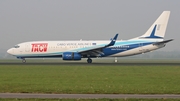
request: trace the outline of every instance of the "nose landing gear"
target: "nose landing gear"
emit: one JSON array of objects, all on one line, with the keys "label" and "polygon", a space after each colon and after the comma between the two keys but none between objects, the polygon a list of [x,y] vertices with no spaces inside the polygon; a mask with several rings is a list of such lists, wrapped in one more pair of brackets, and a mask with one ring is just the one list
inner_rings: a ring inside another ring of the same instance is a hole
[{"label": "nose landing gear", "polygon": [[26,61],[23,57],[22,62],[22,63],[26,63]]},{"label": "nose landing gear", "polygon": [[22,60],[22,63],[26,63],[26,62],[25,58],[21,57],[17,57],[17,58]]}]

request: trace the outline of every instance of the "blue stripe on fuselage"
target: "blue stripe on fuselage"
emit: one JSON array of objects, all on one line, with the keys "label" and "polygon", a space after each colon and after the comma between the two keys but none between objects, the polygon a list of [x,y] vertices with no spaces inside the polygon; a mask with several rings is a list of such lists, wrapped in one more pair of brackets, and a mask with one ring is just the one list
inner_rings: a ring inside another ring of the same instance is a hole
[{"label": "blue stripe on fuselage", "polygon": [[[133,49],[137,48],[143,45],[144,46],[148,45],[153,43],[153,42],[146,40],[147,41],[141,40],[131,40],[129,41],[124,41],[116,42],[114,46],[110,46],[110,47],[103,48],[103,51],[104,55],[102,54],[101,56],[103,57],[119,53]],[[53,52],[55,53],[52,53],[48,54],[50,53],[44,54],[34,54],[36,55],[32,54],[27,54],[29,55],[25,54],[18,55],[15,57],[24,58],[31,58],[40,57],[38,58],[47,57],[62,57],[62,53],[64,52]],[[79,49],[71,50],[73,53],[73,51],[77,51],[85,48],[77,48]]]},{"label": "blue stripe on fuselage", "polygon": [[129,44],[122,46],[118,46],[118,45],[111,47],[104,48],[103,51],[104,55],[101,56],[103,57],[115,54],[119,53],[133,49],[144,46],[152,44],[152,42],[147,42],[149,43],[143,43],[131,44],[127,45]]}]

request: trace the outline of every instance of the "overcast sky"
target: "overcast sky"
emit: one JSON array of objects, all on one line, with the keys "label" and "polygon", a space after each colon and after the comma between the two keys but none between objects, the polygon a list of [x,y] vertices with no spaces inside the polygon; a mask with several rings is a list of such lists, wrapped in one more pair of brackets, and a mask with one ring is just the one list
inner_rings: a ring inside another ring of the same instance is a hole
[{"label": "overcast sky", "polygon": [[124,40],[136,37],[144,34],[151,25],[159,16],[164,10],[170,10],[171,12],[170,18],[165,37],[165,39],[175,39],[174,41],[167,44],[165,48],[161,49],[167,51],[180,50],[180,38],[180,0],[0,0],[0,51],[5,51],[15,45],[22,42],[40,40],[77,40],[81,39],[86,40],[108,40],[112,37],[117,33],[119,33],[119,40],[123,39]]}]

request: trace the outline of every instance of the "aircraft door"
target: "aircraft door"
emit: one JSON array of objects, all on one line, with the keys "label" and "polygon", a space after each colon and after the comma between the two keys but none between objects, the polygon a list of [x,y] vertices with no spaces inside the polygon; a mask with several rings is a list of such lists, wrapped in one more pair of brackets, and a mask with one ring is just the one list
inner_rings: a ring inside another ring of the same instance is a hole
[{"label": "aircraft door", "polygon": [[144,52],[143,45],[143,43],[139,43],[139,50],[142,54]]}]

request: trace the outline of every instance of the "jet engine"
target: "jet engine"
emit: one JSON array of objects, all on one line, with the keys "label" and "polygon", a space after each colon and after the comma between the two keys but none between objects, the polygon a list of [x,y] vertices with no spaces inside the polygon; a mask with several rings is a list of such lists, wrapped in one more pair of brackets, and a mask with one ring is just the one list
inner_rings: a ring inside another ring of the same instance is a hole
[{"label": "jet engine", "polygon": [[64,52],[62,56],[62,59],[65,60],[81,60],[81,54],[80,54],[76,52]]}]

